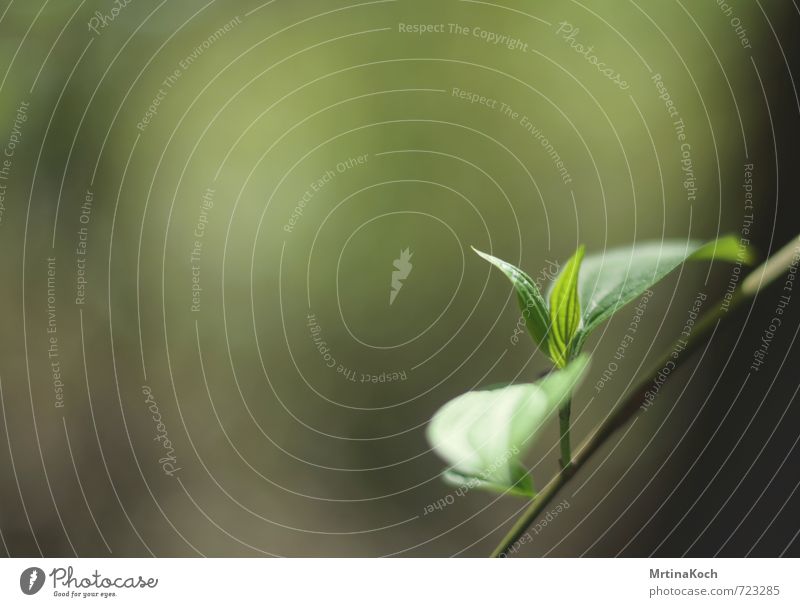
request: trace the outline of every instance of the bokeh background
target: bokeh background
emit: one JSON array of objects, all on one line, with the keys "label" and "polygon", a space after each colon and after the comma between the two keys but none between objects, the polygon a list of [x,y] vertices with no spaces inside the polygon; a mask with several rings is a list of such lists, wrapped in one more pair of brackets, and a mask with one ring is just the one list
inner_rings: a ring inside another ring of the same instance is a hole
[{"label": "bokeh background", "polygon": [[[0,235],[2,249],[0,492],[1,551],[11,556],[484,556],[497,543],[524,504],[515,498],[473,493],[453,499],[423,435],[426,423],[441,404],[474,386],[535,378],[548,362],[515,327],[519,316],[509,283],[469,249],[489,250],[538,276],[584,243],[591,253],[637,241],[747,233],[762,258],[797,234],[798,97],[795,82],[800,11],[794,1],[477,2],[472,0],[120,2],[14,0],[0,6],[0,95],[4,165]],[[650,410],[600,452],[558,497],[569,505],[516,556],[757,556],[798,555],[797,304],[794,300],[759,372],[748,372],[780,296],[780,285],[728,319],[702,356],[672,377]],[[624,359],[602,390],[595,389],[635,313],[629,306],[590,340],[594,364],[573,405],[576,438],[586,436],[681,329],[698,291],[719,300],[734,274],[729,264],[698,264],[684,267],[658,286]],[[557,469],[557,433],[553,422],[527,460],[540,487]],[[390,306],[393,261],[410,248],[413,269]],[[678,114],[672,117],[654,80],[659,73]],[[752,164],[753,210],[745,206],[746,165]],[[411,33],[406,25],[439,25],[437,32]],[[607,78],[593,61],[602,62],[626,84]],[[686,141],[679,141],[673,121],[682,119]]]}]

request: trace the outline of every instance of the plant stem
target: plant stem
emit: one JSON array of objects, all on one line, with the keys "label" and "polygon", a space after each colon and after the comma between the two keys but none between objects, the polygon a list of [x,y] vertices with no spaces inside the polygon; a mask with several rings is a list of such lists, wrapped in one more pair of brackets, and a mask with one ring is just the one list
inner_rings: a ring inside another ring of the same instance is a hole
[{"label": "plant stem", "polygon": [[568,474],[572,468],[572,456],[570,436],[571,398],[559,410],[560,438],[560,462],[562,474]]},{"label": "plant stem", "polygon": [[[564,455],[564,421],[560,414],[562,438],[561,444],[562,470],[535,496],[526,510],[491,554],[492,558],[507,556],[509,551],[569,480],[613,434],[643,409],[645,394],[651,387],[654,376],[670,361],[674,361],[673,373],[712,335],[720,321],[741,304],[754,298],[758,292],[797,264],[796,260],[800,247],[799,235],[747,276],[728,303],[727,307],[718,304],[714,310],[703,316],[688,339],[677,341],[620,405],[615,409],[592,432],[577,450],[568,467],[563,467]],[[567,449],[569,445],[569,414],[567,414]]]}]

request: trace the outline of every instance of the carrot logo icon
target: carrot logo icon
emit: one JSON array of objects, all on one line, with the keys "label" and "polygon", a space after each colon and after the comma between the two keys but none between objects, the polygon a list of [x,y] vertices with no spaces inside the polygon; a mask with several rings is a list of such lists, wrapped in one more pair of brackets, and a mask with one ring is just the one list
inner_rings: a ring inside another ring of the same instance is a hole
[{"label": "carrot logo icon", "polygon": [[43,570],[37,567],[30,567],[22,572],[20,579],[20,587],[23,593],[27,595],[32,595],[40,591],[45,581],[45,575]]},{"label": "carrot logo icon", "polygon": [[391,288],[389,302],[390,306],[392,305],[399,292],[403,286],[403,281],[408,278],[413,267],[410,261],[413,254],[407,247],[405,250],[401,251],[399,259],[394,260],[393,265],[396,270],[392,272]]}]

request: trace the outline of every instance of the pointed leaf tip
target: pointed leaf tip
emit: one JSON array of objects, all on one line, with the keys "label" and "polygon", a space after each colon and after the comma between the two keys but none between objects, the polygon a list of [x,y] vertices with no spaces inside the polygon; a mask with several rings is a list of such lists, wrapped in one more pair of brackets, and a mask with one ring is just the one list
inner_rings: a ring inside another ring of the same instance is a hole
[{"label": "pointed leaf tip", "polygon": [[503,272],[511,282],[515,289],[520,309],[528,330],[536,343],[542,347],[546,347],[550,326],[549,313],[547,304],[535,282],[522,270],[511,264],[494,256],[472,247],[479,256]]}]

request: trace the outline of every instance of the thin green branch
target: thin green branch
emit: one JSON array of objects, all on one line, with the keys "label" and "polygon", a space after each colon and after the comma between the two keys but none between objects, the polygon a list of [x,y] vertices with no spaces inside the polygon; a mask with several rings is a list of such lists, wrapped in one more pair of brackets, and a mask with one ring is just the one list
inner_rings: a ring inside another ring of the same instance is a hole
[{"label": "thin green branch", "polygon": [[560,462],[562,474],[568,474],[572,466],[572,455],[570,435],[571,400],[568,400],[559,410],[560,442]]}]

